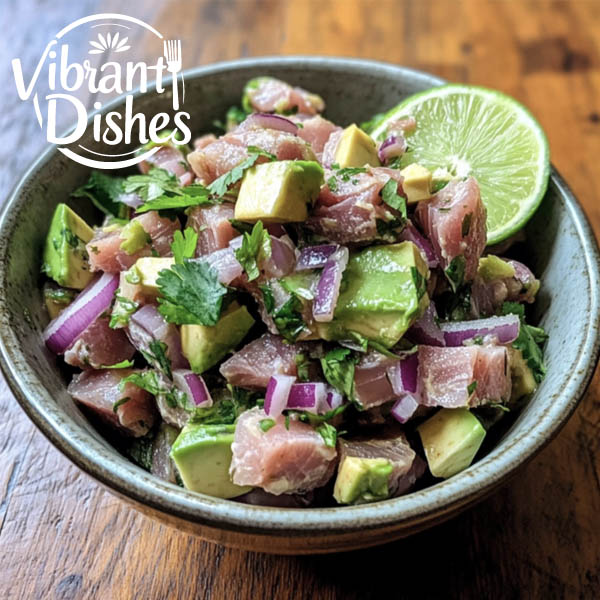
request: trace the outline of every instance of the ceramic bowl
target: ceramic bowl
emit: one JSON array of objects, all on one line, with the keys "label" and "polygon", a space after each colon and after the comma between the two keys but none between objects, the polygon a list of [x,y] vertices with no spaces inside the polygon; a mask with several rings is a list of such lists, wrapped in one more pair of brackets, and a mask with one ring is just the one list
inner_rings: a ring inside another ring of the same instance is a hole
[{"label": "ceramic bowl", "polygon": [[[477,502],[501,485],[558,433],[585,392],[598,359],[599,259],[596,241],[581,208],[561,177],[553,170],[546,198],[527,227],[529,263],[543,283],[534,314],[549,335],[546,351],[548,374],[531,400],[491,450],[470,468],[447,480],[399,498],[368,505],[305,510],[256,507],[194,493],[155,478],[124,458],[99,435],[67,394],[64,376],[42,343],[41,333],[47,322],[40,291],[40,267],[42,246],[56,203],[72,201],[68,193],[86,180],[89,171],[51,147],[29,168],[5,204],[0,226],[0,350],[2,367],[11,388],[26,413],[53,444],[86,473],[143,512],[212,541],[241,548],[276,553],[313,553],[354,549],[391,541],[436,524]],[[327,115],[336,123],[358,122],[394,105],[405,96],[443,82],[424,73],[375,62],[332,58],[282,57],[234,61],[200,68],[187,72],[185,106],[193,116],[193,132],[200,133],[232,105],[238,103],[244,82],[262,73],[276,76],[321,94],[327,101]],[[166,95],[146,94],[135,98],[136,109],[152,115],[161,110],[169,110],[170,100]],[[119,99],[104,110],[120,109]],[[81,143],[95,149],[90,136]]]}]

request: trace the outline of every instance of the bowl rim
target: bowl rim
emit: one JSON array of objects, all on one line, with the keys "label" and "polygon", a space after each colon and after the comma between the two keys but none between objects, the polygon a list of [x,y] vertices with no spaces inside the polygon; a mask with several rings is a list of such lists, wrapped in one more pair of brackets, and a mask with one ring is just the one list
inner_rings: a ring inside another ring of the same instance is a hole
[{"label": "bowl rim", "polygon": [[[501,442],[479,461],[457,476],[404,496],[371,504],[309,509],[289,509],[248,505],[192,492],[159,479],[114,452],[75,422],[61,417],[62,410],[29,367],[11,327],[0,327],[0,366],[12,392],[27,415],[50,442],[83,471],[121,497],[182,520],[219,529],[259,534],[308,536],[387,528],[400,525],[408,527],[447,515],[489,493],[534,456],[553,439],[569,418],[588,387],[597,364],[600,347],[598,316],[600,312],[600,255],[595,237],[583,210],[558,172],[552,166],[551,178],[573,223],[583,249],[590,283],[591,317],[578,353],[573,373],[551,407],[528,432],[524,432],[505,445]],[[263,68],[289,66],[364,72],[365,68],[398,77],[410,76],[437,86],[445,81],[424,72],[377,61],[339,57],[287,56],[250,58],[217,63],[185,71],[185,76],[191,79],[242,68]],[[47,163],[56,151],[56,146],[51,146],[27,168],[8,197],[0,215],[0,244],[4,253],[12,230],[10,214],[22,190],[32,176]],[[0,314],[7,312],[4,286],[0,286]],[[110,110],[124,101],[121,96],[102,107],[101,112]],[[0,278],[4,279],[5,261],[0,260]]]}]

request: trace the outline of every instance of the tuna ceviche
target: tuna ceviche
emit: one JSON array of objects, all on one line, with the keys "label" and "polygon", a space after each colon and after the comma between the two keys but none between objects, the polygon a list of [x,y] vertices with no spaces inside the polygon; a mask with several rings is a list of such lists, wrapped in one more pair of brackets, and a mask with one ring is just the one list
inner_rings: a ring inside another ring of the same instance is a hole
[{"label": "tuna ceviche", "polygon": [[541,283],[527,266],[512,257],[519,246],[506,243],[500,253],[486,246],[486,211],[476,179],[401,162],[419,125],[410,115],[389,122],[383,140],[374,140],[358,125],[340,126],[321,116],[326,103],[317,95],[267,76],[248,82],[240,106],[229,109],[220,134],[206,133],[187,147],[170,131],[141,150],[156,149],[135,174],[116,176],[96,171],[55,210],[44,251],[44,298],[51,320],[43,335],[46,347],[66,362],[68,392],[123,454],[158,477],[197,492],[254,504],[297,508],[380,501],[455,475],[474,461],[491,427],[526,401],[545,375],[542,351],[545,331],[526,323],[526,307],[534,302]]}]

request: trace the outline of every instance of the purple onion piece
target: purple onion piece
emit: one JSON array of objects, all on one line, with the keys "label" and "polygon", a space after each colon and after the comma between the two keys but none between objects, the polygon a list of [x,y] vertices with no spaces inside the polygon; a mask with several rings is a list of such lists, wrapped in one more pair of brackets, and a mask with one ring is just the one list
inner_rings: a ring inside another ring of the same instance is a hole
[{"label": "purple onion piece", "polygon": [[386,138],[382,143],[378,151],[378,156],[380,161],[385,164],[388,161],[393,158],[401,156],[406,152],[407,144],[403,136],[399,134],[393,134]]},{"label": "purple onion piece", "polygon": [[43,334],[43,338],[48,348],[56,354],[63,354],[94,320],[110,307],[116,289],[119,283],[119,274],[105,273],[99,277],[93,280],[77,297],[74,302],[65,308],[57,318],[50,322]]},{"label": "purple onion piece", "polygon": [[327,403],[327,388],[325,384],[320,382],[308,382],[306,383],[299,383],[292,385],[287,402],[287,408],[292,409],[303,410],[317,414],[323,413],[330,409]]},{"label": "purple onion piece", "polygon": [[423,315],[411,327],[407,333],[407,337],[415,343],[432,346],[446,346],[444,335],[437,323],[437,311],[432,300]]},{"label": "purple onion piece", "polygon": [[349,257],[349,252],[346,247],[340,246],[327,262],[321,274],[317,287],[312,309],[314,319],[318,322],[330,322],[333,318],[334,313],[339,295],[343,273],[347,265]]},{"label": "purple onion piece", "polygon": [[200,406],[206,408],[212,406],[213,401],[209,391],[202,377],[187,369],[178,369],[173,372],[173,381],[176,387],[185,393],[195,406]]},{"label": "purple onion piece", "polygon": [[447,346],[455,347],[463,345],[464,343],[477,337],[495,336],[500,344],[507,344],[512,342],[518,337],[520,329],[520,320],[517,315],[512,314],[504,316],[496,316],[485,319],[466,321],[449,322],[440,324],[444,337]]},{"label": "purple onion piece", "polygon": [[301,251],[296,266],[297,271],[307,270],[324,267],[328,260],[334,253],[338,249],[337,245],[332,244],[330,245],[321,245],[305,247]]},{"label": "purple onion piece", "polygon": [[267,276],[274,278],[281,278],[293,272],[296,264],[296,254],[295,247],[291,239],[286,235],[280,238],[271,237],[271,256],[266,260],[262,266]]},{"label": "purple onion piece", "polygon": [[287,118],[277,115],[266,113],[253,113],[245,121],[246,126],[251,127],[258,127],[286,132],[297,136],[298,126]]},{"label": "purple onion piece", "polygon": [[344,399],[342,395],[336,390],[332,388],[329,388],[327,394],[326,399],[329,409],[329,410],[333,410],[337,408],[343,404]]},{"label": "purple onion piece", "polygon": [[120,202],[130,207],[135,209],[139,206],[144,202],[142,198],[137,194],[133,193],[122,193],[116,198],[118,202]]},{"label": "purple onion piece", "polygon": [[393,391],[396,396],[401,397],[406,393],[417,394],[418,382],[418,354],[416,352],[396,362],[393,366],[388,369],[388,377],[392,386]]},{"label": "purple onion piece", "polygon": [[289,395],[296,378],[292,376],[282,375],[275,375],[270,378],[266,392],[264,407],[266,414],[272,417],[278,417],[287,406]]},{"label": "purple onion piece", "polygon": [[422,235],[410,221],[407,221],[406,225],[399,236],[402,241],[409,241],[414,243],[422,252],[429,267],[434,268],[438,266],[439,262],[436,256],[432,245],[428,239]]},{"label": "purple onion piece", "polygon": [[400,397],[394,405],[391,411],[392,416],[398,421],[403,424],[407,422],[412,417],[419,405],[418,399],[414,394],[407,393]]},{"label": "purple onion piece", "polygon": [[[202,260],[211,266],[217,271],[219,282],[225,285],[229,285],[234,280],[242,275],[243,271],[242,267],[236,258],[234,252],[234,244],[231,244],[230,247],[217,250],[196,260]],[[236,244],[241,244],[242,236],[240,236],[231,241],[240,239]]]}]

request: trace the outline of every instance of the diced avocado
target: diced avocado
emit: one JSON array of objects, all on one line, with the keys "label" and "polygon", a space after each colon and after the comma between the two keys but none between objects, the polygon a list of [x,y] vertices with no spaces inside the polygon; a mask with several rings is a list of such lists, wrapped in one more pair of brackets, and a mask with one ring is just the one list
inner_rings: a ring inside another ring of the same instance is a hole
[{"label": "diced avocado", "polygon": [[240,343],[254,324],[254,319],[248,312],[245,306],[241,306],[236,302],[232,302],[215,326],[191,325],[181,325],[181,332],[182,352],[189,362],[193,371],[200,374],[217,363],[230,351]]},{"label": "diced avocado", "polygon": [[46,241],[43,259],[44,263],[44,272],[61,286],[82,290],[91,280],[93,275],[90,271],[88,257],[85,244],[93,238],[93,230],[71,209],[66,204],[60,203],[54,213]]},{"label": "diced avocado", "polygon": [[515,276],[515,268],[509,263],[494,255],[488,255],[479,259],[478,273],[485,283],[501,279],[510,278]]},{"label": "diced avocado", "polygon": [[525,396],[531,394],[536,390],[537,386],[536,381],[532,372],[527,363],[524,359],[520,350],[512,347],[508,347],[510,369],[512,385],[510,402],[514,402]]},{"label": "diced avocado", "polygon": [[288,160],[270,162],[257,165],[247,170],[242,181],[235,208],[235,219],[253,222],[260,220],[269,223],[288,223],[305,221],[308,215],[308,207],[312,205],[316,199],[323,181],[323,168],[315,161]]},{"label": "diced avocado", "polygon": [[170,269],[174,263],[174,259],[169,257],[142,257],[137,260],[135,264],[127,273],[132,275],[129,279],[125,276],[129,283],[135,283],[140,285],[143,294],[150,296],[156,296],[158,293],[158,288],[157,279],[161,271]]},{"label": "diced avocado", "polygon": [[430,471],[435,477],[448,478],[465,469],[470,465],[481,445],[486,434],[485,429],[475,415],[465,408],[459,408],[451,409],[443,408],[417,428],[421,439]]},{"label": "diced avocado", "polygon": [[120,245],[120,249],[124,250],[129,256],[140,250],[152,242],[152,240],[139,221],[132,220],[124,226],[120,233],[120,238],[123,240]]},{"label": "diced avocado", "polygon": [[340,504],[357,504],[381,500],[388,498],[389,494],[388,484],[390,476],[393,470],[393,466],[389,460],[382,458],[365,458],[346,456],[339,467],[334,489],[334,498]]},{"label": "diced avocado", "polygon": [[54,319],[76,298],[76,292],[71,289],[61,288],[49,283],[46,283],[43,290],[45,302],[50,318]]},{"label": "diced avocado", "polygon": [[403,178],[402,187],[406,196],[408,203],[415,203],[430,198],[432,194],[432,175],[430,171],[417,163],[412,163],[400,171]]},{"label": "diced avocado", "polygon": [[253,488],[234,485],[230,478],[229,471],[232,455],[231,447],[234,437],[235,425],[201,425],[187,424],[172,445],[171,454],[185,487],[190,490],[222,498],[232,498],[245,493]]},{"label": "diced avocado", "polygon": [[355,167],[362,167],[369,165],[377,167],[381,164],[378,157],[376,143],[372,138],[355,124],[352,124],[343,131],[335,153],[334,162],[338,164],[340,168]]},{"label": "diced avocado", "polygon": [[429,299],[426,290],[429,271],[420,251],[411,241],[397,244],[373,246],[352,254],[343,275],[340,293],[332,321],[328,323],[318,323],[318,331],[322,338],[328,340],[352,339],[352,334],[357,333],[388,348],[394,346],[414,322],[423,314],[429,303]]}]

